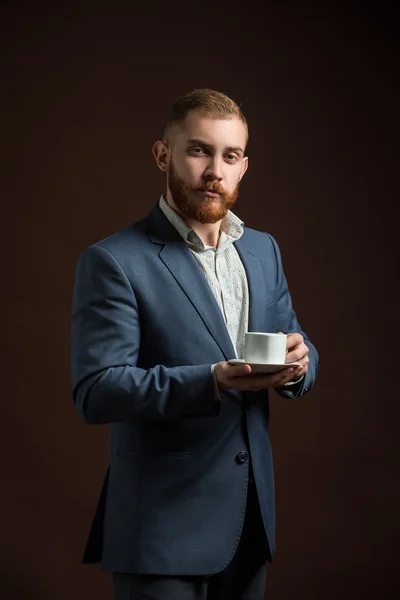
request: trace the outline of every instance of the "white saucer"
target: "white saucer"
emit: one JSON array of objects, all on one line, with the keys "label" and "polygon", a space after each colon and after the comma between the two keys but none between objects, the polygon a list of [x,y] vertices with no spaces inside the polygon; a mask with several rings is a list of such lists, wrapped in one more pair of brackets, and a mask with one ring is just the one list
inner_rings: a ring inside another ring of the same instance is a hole
[{"label": "white saucer", "polygon": [[248,362],[243,359],[230,359],[228,362],[233,365],[239,365],[248,364],[252,367],[252,372],[257,373],[275,373],[287,368],[292,367],[300,366],[300,362],[296,362],[281,364],[269,364]]}]

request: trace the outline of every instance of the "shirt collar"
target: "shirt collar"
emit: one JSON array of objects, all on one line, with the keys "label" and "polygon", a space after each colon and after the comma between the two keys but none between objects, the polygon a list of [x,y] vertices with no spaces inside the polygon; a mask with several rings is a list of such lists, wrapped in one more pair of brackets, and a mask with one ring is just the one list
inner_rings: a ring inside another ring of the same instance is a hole
[{"label": "shirt collar", "polygon": [[[160,208],[166,217],[189,246],[196,252],[204,251],[208,248],[203,242],[196,232],[190,227],[189,227],[176,211],[171,208],[162,194],[159,201]],[[217,250],[219,252],[225,250],[227,246],[231,244],[242,236],[244,231],[243,228],[244,222],[239,219],[235,214],[228,210],[227,214],[221,222],[220,238]]]}]

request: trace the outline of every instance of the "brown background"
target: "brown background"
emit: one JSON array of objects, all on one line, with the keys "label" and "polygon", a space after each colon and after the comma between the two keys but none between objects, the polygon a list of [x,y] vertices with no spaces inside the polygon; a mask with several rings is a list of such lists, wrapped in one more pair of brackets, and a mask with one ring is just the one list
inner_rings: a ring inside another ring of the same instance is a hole
[{"label": "brown background", "polygon": [[76,259],[84,247],[146,215],[166,185],[151,156],[152,143],[159,137],[173,98],[196,87],[215,87],[241,101],[250,125],[250,168],[243,182],[237,212],[248,226],[271,232],[279,241],[296,312],[302,325],[321,353],[321,367],[317,386],[309,396],[294,402],[272,397],[272,436],[276,469],[277,517],[277,554],[269,573],[268,599],[398,598],[399,590],[399,396],[398,369],[395,330],[398,319],[397,277],[395,255],[398,237],[392,206],[395,199],[395,166],[397,158],[398,67],[397,24],[393,2],[341,8],[332,3],[298,6],[294,3],[240,4],[185,3],[126,8],[129,3],[32,7],[32,3],[7,2],[1,11],[3,191],[2,196],[3,346],[2,508],[1,547],[1,599],[79,600],[112,598],[109,578],[94,567],[81,567],[80,558],[107,462],[108,427],[87,426],[79,419],[71,399],[69,372],[69,335],[71,299]]}]

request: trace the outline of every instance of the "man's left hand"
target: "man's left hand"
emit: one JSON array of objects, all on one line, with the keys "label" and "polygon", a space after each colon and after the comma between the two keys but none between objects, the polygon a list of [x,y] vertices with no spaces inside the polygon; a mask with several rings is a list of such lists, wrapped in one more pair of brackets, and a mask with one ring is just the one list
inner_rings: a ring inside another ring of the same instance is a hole
[{"label": "man's left hand", "polygon": [[[306,374],[308,369],[309,360],[308,356],[309,352],[309,348],[305,345],[303,336],[298,333],[289,333],[287,336],[287,352],[284,363],[299,362],[300,366],[296,368],[293,374],[293,379],[295,380],[300,378]],[[282,334],[284,332],[278,332]]]}]

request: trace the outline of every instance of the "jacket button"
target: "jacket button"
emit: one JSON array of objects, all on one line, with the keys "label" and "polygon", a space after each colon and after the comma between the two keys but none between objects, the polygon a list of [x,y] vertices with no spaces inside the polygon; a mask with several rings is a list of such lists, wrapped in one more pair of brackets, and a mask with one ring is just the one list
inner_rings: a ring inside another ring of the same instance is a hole
[{"label": "jacket button", "polygon": [[248,457],[248,453],[246,451],[242,451],[240,452],[239,452],[236,458],[238,463],[243,463],[247,461]]}]

